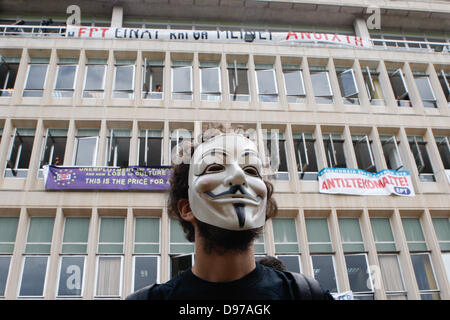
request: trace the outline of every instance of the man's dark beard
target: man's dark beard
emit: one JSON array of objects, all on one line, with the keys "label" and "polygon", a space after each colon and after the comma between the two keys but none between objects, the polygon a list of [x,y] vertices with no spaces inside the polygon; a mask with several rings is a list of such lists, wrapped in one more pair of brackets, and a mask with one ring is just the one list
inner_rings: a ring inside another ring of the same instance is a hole
[{"label": "man's dark beard", "polygon": [[248,230],[236,231],[228,230],[207,224],[197,220],[199,232],[204,241],[203,248],[207,254],[215,253],[221,255],[228,253],[238,253],[246,251],[250,246],[255,238],[257,238],[262,231],[262,227]]}]

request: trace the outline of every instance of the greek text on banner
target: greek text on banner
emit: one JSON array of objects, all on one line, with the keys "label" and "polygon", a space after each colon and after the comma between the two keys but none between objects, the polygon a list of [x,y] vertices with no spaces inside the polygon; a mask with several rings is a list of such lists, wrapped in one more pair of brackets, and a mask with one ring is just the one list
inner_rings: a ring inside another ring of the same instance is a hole
[{"label": "greek text on banner", "polygon": [[357,169],[329,168],[324,168],[318,173],[319,185],[319,189],[320,193],[337,194],[362,195],[390,195],[392,194],[400,196],[415,196],[411,178],[409,171],[405,171],[383,170],[377,173],[371,173],[363,170]]}]

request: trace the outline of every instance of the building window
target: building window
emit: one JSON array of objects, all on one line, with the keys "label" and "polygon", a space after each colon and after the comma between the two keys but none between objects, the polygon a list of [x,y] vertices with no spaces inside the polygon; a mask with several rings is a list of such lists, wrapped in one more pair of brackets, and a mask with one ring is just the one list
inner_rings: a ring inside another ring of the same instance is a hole
[{"label": "building window", "polygon": [[248,71],[246,63],[237,63],[236,61],[233,63],[228,63],[228,76],[230,92],[230,101],[241,101],[246,102],[250,100],[249,86],[248,81]]},{"label": "building window", "polygon": [[212,62],[200,61],[200,73],[201,91],[200,96],[201,94],[201,100],[208,101],[221,101],[221,84],[219,62]]},{"label": "building window", "polygon": [[439,152],[443,165],[446,170],[450,169],[450,148],[449,137],[440,136],[436,136],[435,138]]},{"label": "building window", "polygon": [[264,135],[264,143],[266,156],[270,161],[270,166],[273,171],[276,175],[276,179],[283,180],[289,180],[288,166],[287,164],[286,141],[284,138],[284,134],[277,129],[264,129],[263,133]]},{"label": "building window", "polygon": [[298,175],[301,180],[317,180],[318,169],[314,143],[315,143],[315,139],[313,138],[313,134],[309,133],[293,133],[294,150],[296,158]]},{"label": "building window", "polygon": [[441,251],[450,251],[450,220],[447,216],[443,218],[432,218],[433,223],[434,227],[439,243]]},{"label": "building window", "polygon": [[16,237],[18,222],[19,219],[16,217],[0,217],[0,297],[4,297],[8,278],[9,274],[10,264],[14,248]]},{"label": "building window", "polygon": [[31,217],[29,225],[26,245],[25,249],[24,266],[23,266],[21,283],[19,293],[19,297],[43,297],[46,279],[48,259],[50,253],[54,222],[54,217]]},{"label": "building window", "polygon": [[135,69],[135,60],[116,59],[115,72],[113,93],[113,98],[119,98],[132,99],[134,96]]},{"label": "building window", "polygon": [[122,269],[124,245],[125,222],[125,218],[119,217],[102,217],[100,221],[100,229],[98,247],[98,264],[97,266],[96,297],[120,297],[122,288]]},{"label": "building window", "polygon": [[406,292],[404,286],[403,280],[397,254],[391,254],[389,253],[397,251],[395,242],[389,218],[381,217],[377,218],[370,218],[371,225],[378,254],[378,259],[386,293],[389,300],[406,300]]},{"label": "building window", "polygon": [[397,103],[399,107],[412,107],[411,102],[409,96],[409,92],[405,81],[403,71],[400,69],[398,69],[394,71],[390,70],[388,71],[391,84]]},{"label": "building window", "polygon": [[192,61],[172,61],[172,99],[177,100],[192,100],[193,95],[192,74]]},{"label": "building window", "polygon": [[367,135],[352,135],[353,146],[357,160],[358,168],[369,172],[376,173],[377,169],[375,163],[371,143]]},{"label": "building window", "polygon": [[449,106],[450,106],[450,80],[450,76],[442,70],[438,73],[438,75],[439,81],[441,85],[444,95],[447,101]]},{"label": "building window", "polygon": [[324,134],[323,137],[324,146],[327,159],[327,163],[328,167],[335,168],[333,167],[340,168],[347,168],[344,149],[344,141],[340,134],[334,134],[330,133],[328,134]]},{"label": "building window", "polygon": [[388,169],[395,170],[401,170],[404,166],[400,153],[398,146],[400,142],[396,140],[395,136],[387,135],[380,135],[380,139],[382,144],[383,152],[386,163]]},{"label": "building window", "polygon": [[334,263],[334,258],[332,254],[333,251],[329,231],[327,218],[305,218],[308,242],[310,251],[314,277],[318,280],[323,287],[331,292],[338,292]]},{"label": "building window", "polygon": [[264,255],[266,252],[265,248],[264,231],[261,231],[261,232],[258,236],[254,241],[253,243],[254,247],[254,251],[256,255]]},{"label": "building window", "polygon": [[409,249],[412,252],[423,251],[427,251],[427,247],[426,243],[420,222],[419,218],[402,218],[402,222]]},{"label": "building window", "polygon": [[193,264],[194,260],[194,243],[190,242],[186,239],[185,234],[179,222],[175,220],[171,219],[170,222],[170,243],[169,247],[170,261],[170,274],[172,278],[180,274],[186,270],[191,268]]},{"label": "building window", "polygon": [[76,75],[78,67],[78,58],[60,58],[57,68],[57,73],[56,80],[53,93],[53,97],[58,98],[69,98],[73,97]]},{"label": "building window", "polygon": [[278,91],[275,73],[275,69],[274,69],[272,64],[267,65],[263,64],[255,64],[256,71],[257,85],[257,89],[259,100],[259,102],[279,102],[278,95]]},{"label": "building window", "polygon": [[163,139],[161,130],[141,130],[139,140],[139,166],[161,166],[162,162],[163,153],[162,152],[163,148],[162,147]]},{"label": "building window", "polygon": [[440,295],[438,286],[436,281],[435,274],[430,258],[429,253],[416,253],[411,255],[412,262],[417,283],[419,288],[420,294],[422,300],[440,300]]},{"label": "building window", "polygon": [[115,167],[128,167],[129,162],[130,140],[130,130],[110,129],[109,134],[107,138],[107,153],[106,166]]},{"label": "building window", "polygon": [[424,182],[432,182],[436,181],[430,159],[428,155],[426,144],[428,143],[424,141],[423,136],[408,136],[408,139],[411,151],[414,157],[419,175],[419,179]]},{"label": "building window", "polygon": [[160,218],[135,217],[134,250],[134,273],[133,292],[144,287],[155,283],[159,281],[159,265],[160,243]]},{"label": "building window", "polygon": [[164,66],[164,62],[161,60],[153,60],[145,58],[143,66],[143,78],[142,99],[163,99],[163,92]]},{"label": "building window", "polygon": [[299,255],[277,255],[276,258],[282,261],[286,268],[289,272],[294,272],[299,273],[301,272],[301,268],[300,257]]},{"label": "building window", "polygon": [[192,143],[193,139],[193,133],[191,130],[181,129],[176,129],[171,131],[170,141],[169,158],[171,159],[171,163],[180,163],[181,161],[177,157],[181,155],[182,154],[189,157],[184,159],[190,159],[191,154],[184,154],[185,150],[181,149],[181,144],[182,144],[184,140],[191,141]]},{"label": "building window", "polygon": [[23,97],[42,97],[45,85],[47,73],[49,58],[31,58],[31,61],[28,67],[27,79],[25,85],[23,93]]},{"label": "building window", "polygon": [[364,252],[364,244],[361,232],[359,220],[358,218],[339,218],[339,226],[344,252]]},{"label": "building window", "polygon": [[379,78],[379,74],[377,71],[366,66],[365,68],[362,68],[363,78],[364,76],[365,85],[371,105],[385,105],[384,97]]},{"label": "building window", "polygon": [[26,177],[28,171],[30,160],[31,158],[35,132],[35,129],[21,128],[15,128],[14,132],[12,136],[12,142],[10,147],[9,156],[7,163],[7,168],[5,172],[5,177]]},{"label": "building window", "polygon": [[374,300],[374,296],[372,282],[371,278],[366,253],[362,254],[345,254],[345,259],[350,287],[353,292],[355,300]]},{"label": "building window", "polygon": [[340,89],[344,104],[356,105],[360,105],[359,98],[359,92],[355,76],[353,69],[346,69],[342,71],[340,69],[342,68],[337,68],[337,72],[338,72],[337,76]]},{"label": "building window", "polygon": [[74,163],[75,166],[95,166],[96,164],[99,136],[98,137],[99,132],[95,129],[78,129],[75,146]]},{"label": "building window", "polygon": [[316,104],[333,104],[333,94],[330,83],[328,71],[324,71],[324,68],[316,67],[310,67],[311,73],[310,74],[314,93]]},{"label": "building window", "polygon": [[0,96],[12,96],[18,71],[20,58],[17,58],[0,56]]},{"label": "building window", "polygon": [[414,75],[414,78],[421,98],[423,103],[424,107],[431,108],[437,108],[437,105],[435,96],[428,76],[418,75]]},{"label": "building window", "polygon": [[[44,146],[41,155],[40,165],[40,169],[42,169],[46,165],[63,165],[64,158],[67,139],[67,129],[52,129],[48,128],[46,131],[46,134],[44,138]],[[42,177],[42,170],[39,171],[39,177]]]},{"label": "building window", "polygon": [[302,72],[300,65],[289,65],[283,64],[283,74],[285,83],[286,95],[288,103],[306,103],[306,93],[304,85],[303,77]]},{"label": "building window", "polygon": [[297,236],[297,232],[295,218],[276,218],[272,220],[274,237],[275,249],[275,254],[299,254],[299,246]]},{"label": "building window", "polygon": [[60,297],[80,297],[83,295],[85,262],[87,253],[87,247],[89,228],[89,218],[79,217],[68,217],[65,219],[64,232],[62,246],[57,296]]},{"label": "building window", "polygon": [[442,253],[443,263],[444,261],[444,266],[446,271],[447,279],[450,279],[450,252],[445,252],[447,253]]},{"label": "building window", "polygon": [[104,98],[105,77],[107,61],[106,59],[91,58],[87,60],[86,73],[83,94],[83,98]]}]

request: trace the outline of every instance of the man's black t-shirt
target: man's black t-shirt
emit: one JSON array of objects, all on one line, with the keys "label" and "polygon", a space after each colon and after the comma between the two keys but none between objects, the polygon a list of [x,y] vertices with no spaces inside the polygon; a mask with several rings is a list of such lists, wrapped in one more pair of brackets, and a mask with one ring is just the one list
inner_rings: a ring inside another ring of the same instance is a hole
[{"label": "man's black t-shirt", "polygon": [[221,282],[219,283],[206,281],[194,275],[190,269],[175,277],[164,284],[157,285],[149,289],[148,287],[134,293],[127,297],[127,300],[143,299],[147,300],[222,300],[226,299],[247,300],[290,300],[295,299],[297,287],[294,279],[284,272],[278,271],[260,264],[256,262],[256,268],[251,272],[240,279],[229,282]]}]

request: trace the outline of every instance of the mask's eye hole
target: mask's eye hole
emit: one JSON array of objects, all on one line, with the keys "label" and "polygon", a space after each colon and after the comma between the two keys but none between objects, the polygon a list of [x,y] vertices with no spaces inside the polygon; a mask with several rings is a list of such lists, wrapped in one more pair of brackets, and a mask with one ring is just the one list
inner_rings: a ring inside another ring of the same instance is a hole
[{"label": "mask's eye hole", "polygon": [[225,170],[225,167],[223,165],[219,164],[211,164],[207,166],[204,172],[205,173],[216,173],[221,172]]},{"label": "mask's eye hole", "polygon": [[246,174],[251,176],[258,177],[259,177],[259,173],[257,169],[255,167],[251,166],[246,166],[248,167],[244,167],[243,170]]}]

